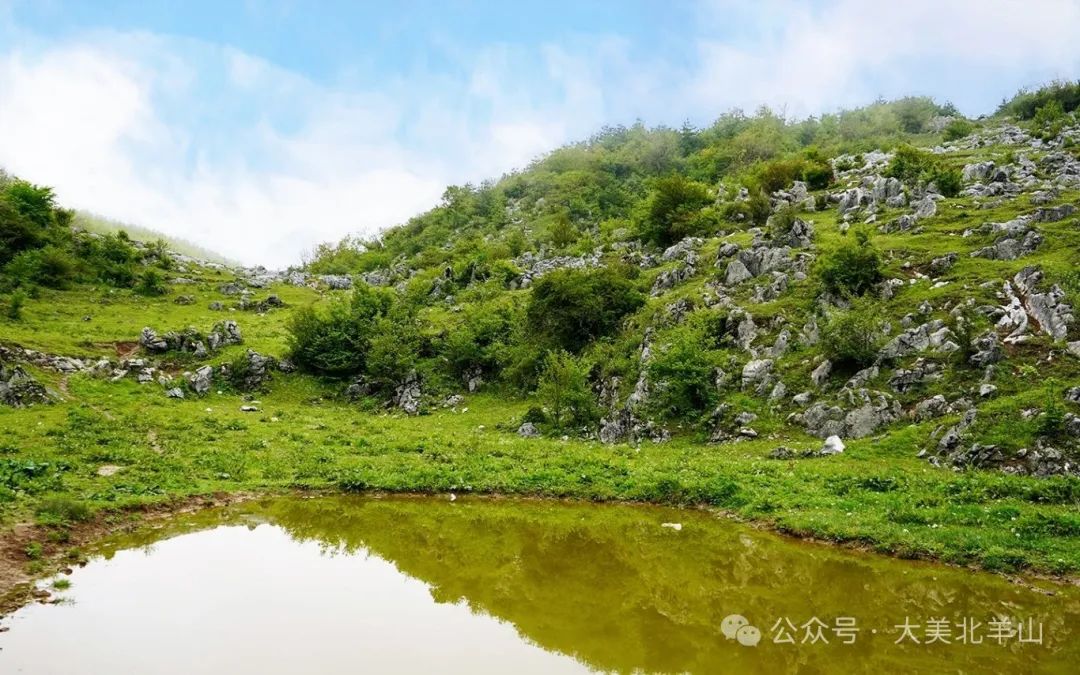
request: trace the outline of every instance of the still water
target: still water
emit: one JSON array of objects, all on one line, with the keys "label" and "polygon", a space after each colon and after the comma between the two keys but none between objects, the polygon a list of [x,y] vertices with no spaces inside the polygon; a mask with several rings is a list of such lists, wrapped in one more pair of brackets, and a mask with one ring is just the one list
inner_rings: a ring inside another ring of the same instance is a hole
[{"label": "still water", "polygon": [[104,543],[90,563],[72,574],[61,604],[27,606],[2,622],[11,629],[0,635],[0,672],[40,675],[196,673],[250,674],[301,673],[565,673],[580,672],[823,673],[871,672],[998,673],[1080,672],[1080,591],[1059,586],[1042,593],[992,576],[791,541],[699,512],[636,506],[602,506],[514,500],[320,497],[275,499],[204,512]]}]

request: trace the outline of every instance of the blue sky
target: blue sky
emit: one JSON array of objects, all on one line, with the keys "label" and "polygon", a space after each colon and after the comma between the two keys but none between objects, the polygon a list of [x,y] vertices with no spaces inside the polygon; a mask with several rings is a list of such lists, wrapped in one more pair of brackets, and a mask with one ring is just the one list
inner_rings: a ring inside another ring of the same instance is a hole
[{"label": "blue sky", "polygon": [[287,266],[315,244],[351,233],[374,233],[435,204],[445,185],[498,176],[565,142],[581,139],[604,125],[643,120],[650,124],[708,123],[726,109],[767,104],[794,117],[909,94],[925,94],[953,102],[970,115],[992,111],[1001,99],[1022,86],[1080,74],[1080,4],[1069,0],[916,0],[891,4],[843,0],[809,2],[698,0],[516,3],[457,0],[442,2],[204,2],[0,0],[0,167],[55,187],[65,203],[198,241],[248,263]]}]

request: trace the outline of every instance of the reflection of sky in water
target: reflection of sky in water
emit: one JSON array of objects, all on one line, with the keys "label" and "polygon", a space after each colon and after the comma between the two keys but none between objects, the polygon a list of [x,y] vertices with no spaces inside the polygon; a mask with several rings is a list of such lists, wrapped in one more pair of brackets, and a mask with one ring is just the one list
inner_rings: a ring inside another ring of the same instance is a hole
[{"label": "reflection of sky in water", "polygon": [[[860,672],[891,667],[912,671],[1065,672],[1080,656],[1075,638],[1080,617],[1080,593],[1066,589],[1051,598],[984,574],[852,553],[784,540],[699,513],[639,507],[565,505],[539,502],[329,498],[280,500],[178,520],[170,532],[193,531],[238,518],[265,520],[275,525],[218,527],[155,542],[156,533],[116,540],[117,553],[75,572],[67,606],[29,606],[6,621],[12,631],[0,635],[0,673],[248,673],[475,672],[552,673],[592,669],[716,672]],[[990,619],[994,614],[1036,617],[1044,623],[1045,645],[893,645],[906,616],[919,625],[935,617]],[[857,616],[860,632],[855,645],[843,645],[828,629],[829,645],[774,645],[770,628],[782,617],[799,627],[815,616],[831,627],[837,616]],[[722,622],[729,614],[741,614],[762,633],[758,647],[744,647],[722,634]],[[659,526],[664,522],[683,522],[681,532]]]}]

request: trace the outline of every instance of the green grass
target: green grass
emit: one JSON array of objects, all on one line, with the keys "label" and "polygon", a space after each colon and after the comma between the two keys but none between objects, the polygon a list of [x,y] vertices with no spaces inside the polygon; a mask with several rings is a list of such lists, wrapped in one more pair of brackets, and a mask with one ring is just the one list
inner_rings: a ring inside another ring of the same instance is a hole
[{"label": "green grass", "polygon": [[[47,464],[50,469],[12,489],[0,489],[4,517],[10,524],[31,506],[57,523],[82,517],[74,502],[91,509],[116,508],[205,493],[294,487],[441,493],[492,493],[715,506],[790,533],[858,545],[903,556],[926,557],[1006,571],[1024,569],[1063,574],[1080,572],[1078,513],[1080,481],[1074,478],[1031,479],[988,472],[957,473],[932,467],[913,456],[927,429],[900,427],[885,440],[853,441],[844,455],[814,460],[778,461],[765,457],[777,441],[763,440],[713,447],[680,437],[668,444],[612,445],[574,440],[518,438],[510,429],[529,404],[491,395],[468,397],[466,414],[442,410],[422,418],[366,413],[332,398],[326,385],[305,376],[280,377],[259,401],[260,413],[242,413],[239,396],[213,393],[203,399],[176,401],[164,398],[159,387],[126,381],[113,384],[80,376],[69,380],[69,402],[30,410],[0,410],[0,446],[18,449],[3,456],[4,462]],[[104,463],[124,467],[112,477],[100,477],[95,470]],[[816,448],[817,439],[801,438],[787,444]]]}]

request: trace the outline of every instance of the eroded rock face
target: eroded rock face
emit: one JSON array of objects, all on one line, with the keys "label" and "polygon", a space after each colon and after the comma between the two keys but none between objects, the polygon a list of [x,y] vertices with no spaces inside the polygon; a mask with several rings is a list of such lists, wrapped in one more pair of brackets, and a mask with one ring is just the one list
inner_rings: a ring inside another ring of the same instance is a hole
[{"label": "eroded rock face", "polygon": [[849,403],[856,407],[846,411],[838,405],[817,402],[802,413],[795,413],[788,417],[789,422],[802,425],[809,434],[822,438],[826,438],[834,435],[843,438],[860,438],[868,436],[879,429],[900,419],[902,412],[899,402],[886,393],[861,389],[857,391],[847,391]]},{"label": "eroded rock face", "polygon": [[396,388],[392,403],[408,415],[419,415],[422,401],[422,392],[418,375],[414,372],[409,374],[403,382]]},{"label": "eroded rock face", "polygon": [[632,443],[636,443],[647,440],[657,443],[666,442],[670,437],[669,431],[651,421],[643,421],[637,418],[631,410],[624,408],[610,414],[601,420],[599,436],[602,443],[608,444],[626,441]]}]

